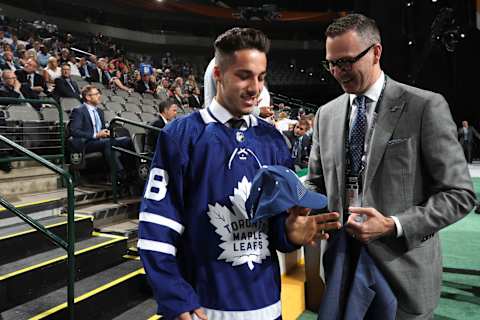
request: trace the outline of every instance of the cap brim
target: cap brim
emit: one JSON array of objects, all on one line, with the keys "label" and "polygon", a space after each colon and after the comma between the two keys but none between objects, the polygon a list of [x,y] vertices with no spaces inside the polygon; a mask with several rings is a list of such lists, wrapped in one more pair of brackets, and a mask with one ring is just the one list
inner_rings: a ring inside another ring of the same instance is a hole
[{"label": "cap brim", "polygon": [[327,206],[328,202],[328,200],[326,196],[322,194],[310,191],[307,191],[307,192],[303,198],[299,201],[298,205],[306,208],[317,209],[321,209]]}]

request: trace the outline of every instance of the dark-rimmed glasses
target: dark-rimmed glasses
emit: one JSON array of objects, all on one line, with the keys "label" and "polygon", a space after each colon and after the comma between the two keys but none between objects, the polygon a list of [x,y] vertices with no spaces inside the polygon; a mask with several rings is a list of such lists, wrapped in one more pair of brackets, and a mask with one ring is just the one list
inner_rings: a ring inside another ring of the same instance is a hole
[{"label": "dark-rimmed glasses", "polygon": [[352,58],[343,58],[335,60],[326,60],[322,61],[322,65],[327,71],[331,72],[335,66],[345,71],[347,71],[351,70],[353,64],[360,60],[361,58],[367,54],[369,50],[375,46],[375,44],[373,44],[367,48],[356,56]]}]

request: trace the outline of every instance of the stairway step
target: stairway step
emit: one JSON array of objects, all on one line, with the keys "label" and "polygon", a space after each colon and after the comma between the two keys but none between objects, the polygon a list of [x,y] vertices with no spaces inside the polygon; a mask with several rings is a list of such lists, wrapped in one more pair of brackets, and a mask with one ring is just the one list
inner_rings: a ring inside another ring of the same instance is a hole
[{"label": "stairway step", "polygon": [[156,316],[157,308],[157,303],[153,298],[149,298],[144,301],[138,304],[132,308],[119,315],[111,320],[134,320],[132,319],[139,320],[147,320],[160,319],[160,317]]},{"label": "stairway step", "polygon": [[[52,191],[37,193],[17,194],[15,200],[11,201],[14,206],[21,209],[21,211],[27,214],[44,211],[51,210],[52,214],[58,213],[63,208],[67,208],[67,188]],[[75,203],[77,207],[83,205],[106,200],[111,198],[111,188],[106,188],[92,187],[90,188],[75,188],[74,197],[75,195]],[[1,206],[0,208],[0,220],[8,218],[16,217],[17,216]]]},{"label": "stairway step", "polygon": [[27,167],[23,168],[15,168],[7,173],[0,170],[0,194],[10,198],[16,198],[17,194],[38,192],[54,190],[58,188],[59,176],[48,168],[44,167]]},{"label": "stairway step", "polygon": [[130,198],[126,199],[121,199],[117,204],[112,201],[105,201],[101,203],[93,204],[76,209],[76,213],[79,213],[92,216],[94,219],[94,227],[97,229],[107,225],[113,224],[124,220],[130,218],[138,218],[138,212],[140,200],[139,198]]},{"label": "stairway step", "polygon": [[128,238],[129,243],[136,244],[138,237],[138,231],[139,219],[130,219],[128,220],[123,220],[118,223],[106,226],[99,229],[100,232],[105,233],[123,236]]},{"label": "stairway step", "polygon": [[[75,282],[75,319],[111,319],[115,316],[124,312],[135,305],[151,296],[151,292],[149,288],[143,268],[140,260],[126,260],[125,262],[79,281]],[[64,320],[68,318],[68,313],[66,300],[67,296],[67,287],[62,288],[4,312],[0,313],[0,318],[20,320],[27,319],[35,320],[46,319],[60,319]]]},{"label": "stairway step", "polygon": [[305,273],[305,264],[298,264],[293,268],[286,274],[281,277],[281,283],[282,319],[297,319],[305,310],[305,284],[306,280]]},{"label": "stairway step", "polygon": [[[65,250],[60,248],[41,253],[0,266],[0,310],[4,310],[37,297],[66,285],[68,273],[67,260],[67,255]],[[95,233],[92,237],[76,243],[75,257],[76,269],[76,280],[81,279],[100,271],[120,263],[124,260],[122,257],[127,251],[126,238],[122,237]]]},{"label": "stairway step", "polygon": [[[0,257],[0,264],[4,264],[25,257],[45,251],[53,249],[57,247],[57,245],[48,240],[43,234],[37,231],[25,223],[20,223],[15,225],[0,227],[0,251],[2,254]],[[67,239],[67,215],[58,215],[37,220],[43,226],[63,239]],[[93,230],[93,223],[91,217],[76,215],[75,222],[75,239],[80,240],[88,238],[91,234]]]}]

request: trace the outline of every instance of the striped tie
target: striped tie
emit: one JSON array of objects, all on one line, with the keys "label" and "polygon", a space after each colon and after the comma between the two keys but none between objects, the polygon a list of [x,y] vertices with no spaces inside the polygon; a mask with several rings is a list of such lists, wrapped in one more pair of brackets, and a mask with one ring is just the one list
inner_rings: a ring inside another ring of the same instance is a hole
[{"label": "striped tie", "polygon": [[366,102],[366,97],[362,95],[355,97],[354,103],[357,105],[357,111],[356,116],[353,122],[352,128],[350,132],[349,142],[350,146],[350,152],[351,168],[352,174],[357,175],[359,174],[362,167],[362,159],[364,151],[365,138],[367,129]]}]

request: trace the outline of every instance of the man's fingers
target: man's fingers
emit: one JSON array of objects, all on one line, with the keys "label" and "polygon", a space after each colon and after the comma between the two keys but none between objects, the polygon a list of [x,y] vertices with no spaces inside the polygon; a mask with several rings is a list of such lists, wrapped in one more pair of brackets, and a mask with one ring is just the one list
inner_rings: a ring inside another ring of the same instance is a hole
[{"label": "man's fingers", "polygon": [[204,320],[208,320],[208,318],[206,314],[205,313],[203,308],[199,308],[194,310],[194,313],[199,319]]},{"label": "man's fingers", "polygon": [[185,312],[181,314],[175,319],[178,320],[192,320],[192,318],[189,312]]},{"label": "man's fingers", "polygon": [[362,214],[369,216],[375,216],[376,214],[376,212],[374,208],[366,207],[349,207],[349,211],[352,213],[359,214],[361,215]]},{"label": "man's fingers", "polygon": [[328,213],[324,213],[312,216],[315,218],[316,222],[317,223],[321,223],[334,220],[338,220],[340,216],[338,212],[330,212]]}]

